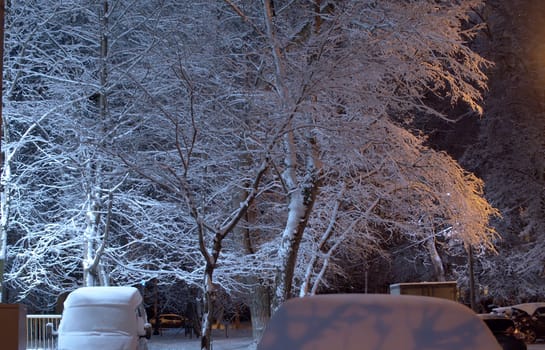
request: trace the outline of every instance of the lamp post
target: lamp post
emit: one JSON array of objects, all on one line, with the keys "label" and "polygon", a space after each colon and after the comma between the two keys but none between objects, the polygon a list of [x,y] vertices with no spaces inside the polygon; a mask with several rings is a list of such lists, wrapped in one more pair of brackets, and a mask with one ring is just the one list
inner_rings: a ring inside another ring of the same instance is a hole
[{"label": "lamp post", "polygon": [[470,306],[473,311],[478,311],[476,310],[475,291],[474,270],[474,268],[473,249],[471,245],[469,245],[468,250],[468,258],[469,282],[470,302]]}]

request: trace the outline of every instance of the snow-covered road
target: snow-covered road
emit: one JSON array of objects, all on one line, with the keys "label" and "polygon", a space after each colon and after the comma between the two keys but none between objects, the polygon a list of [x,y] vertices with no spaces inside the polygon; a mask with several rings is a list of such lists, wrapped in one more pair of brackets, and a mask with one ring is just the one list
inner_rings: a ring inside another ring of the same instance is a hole
[{"label": "snow-covered road", "polygon": [[[252,350],[256,348],[251,335],[251,330],[247,329],[240,329],[236,330],[228,330],[228,336],[225,335],[225,331],[215,330],[213,332],[212,345],[212,350]],[[189,338],[184,336],[183,332],[179,332],[175,330],[166,330],[161,337],[161,335],[153,335],[148,344],[149,350],[200,350],[200,340],[195,338]]]}]

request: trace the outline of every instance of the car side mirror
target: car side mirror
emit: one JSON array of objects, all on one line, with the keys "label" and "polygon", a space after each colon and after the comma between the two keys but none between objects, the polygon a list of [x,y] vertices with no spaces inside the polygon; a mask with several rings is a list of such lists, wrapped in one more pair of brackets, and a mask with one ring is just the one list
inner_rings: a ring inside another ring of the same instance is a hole
[{"label": "car side mirror", "polygon": [[54,327],[53,323],[46,323],[46,337],[48,337],[48,338],[53,336],[57,336],[58,335],[58,331],[55,330]]},{"label": "car side mirror", "polygon": [[146,339],[150,339],[152,334],[152,325],[149,323],[145,323],[144,325],[145,333],[145,337]]}]

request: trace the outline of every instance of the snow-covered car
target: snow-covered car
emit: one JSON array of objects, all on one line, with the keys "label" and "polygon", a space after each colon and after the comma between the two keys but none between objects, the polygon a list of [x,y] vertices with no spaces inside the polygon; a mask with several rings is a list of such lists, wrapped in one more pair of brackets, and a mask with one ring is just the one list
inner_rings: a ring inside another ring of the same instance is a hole
[{"label": "snow-covered car", "polygon": [[517,327],[524,336],[526,343],[533,343],[538,339],[545,339],[545,302],[535,302],[533,303],[525,303],[513,305],[501,308],[496,308],[491,311],[498,313],[503,312],[509,316],[515,323]]},{"label": "snow-covered car", "polygon": [[53,333],[58,336],[58,350],[147,350],[147,340],[151,335],[151,326],[147,321],[146,313],[142,303],[142,297],[138,289],[131,287],[82,287],[70,293],[64,303],[64,307],[58,331]]},{"label": "snow-covered car", "polygon": [[527,346],[523,339],[523,335],[518,330],[513,320],[505,316],[489,313],[487,314],[477,314],[484,322],[492,332],[501,346],[503,350],[527,350]]},{"label": "snow-covered car", "polygon": [[301,350],[305,349],[322,350],[340,349],[347,350],[408,350],[421,349],[466,350],[482,349],[491,350],[501,350],[501,347],[492,333],[482,320],[469,308],[457,302],[441,298],[424,296],[380,294],[339,294],[335,295],[319,295],[291,299],[282,304],[273,315],[257,347],[258,350]]}]

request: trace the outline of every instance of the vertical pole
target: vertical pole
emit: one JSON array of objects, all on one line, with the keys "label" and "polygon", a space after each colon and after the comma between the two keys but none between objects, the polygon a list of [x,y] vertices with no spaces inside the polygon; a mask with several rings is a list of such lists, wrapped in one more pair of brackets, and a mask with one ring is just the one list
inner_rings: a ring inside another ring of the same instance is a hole
[{"label": "vertical pole", "polygon": [[475,290],[474,269],[473,249],[471,245],[469,245],[468,250],[468,256],[469,274],[469,278],[470,300],[470,304],[471,308],[473,311],[477,311],[476,309],[475,294]]},{"label": "vertical pole", "polygon": [[364,289],[364,293],[367,294],[368,292],[368,269],[367,267],[365,268],[364,277],[365,281],[364,282],[365,286]]},{"label": "vertical pole", "polygon": [[153,334],[156,335],[160,334],[159,329],[160,325],[159,324],[158,305],[158,282],[157,278],[154,278],[154,315],[155,321]]}]

